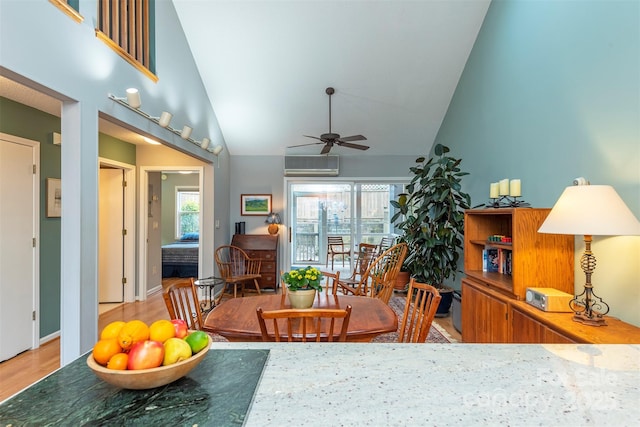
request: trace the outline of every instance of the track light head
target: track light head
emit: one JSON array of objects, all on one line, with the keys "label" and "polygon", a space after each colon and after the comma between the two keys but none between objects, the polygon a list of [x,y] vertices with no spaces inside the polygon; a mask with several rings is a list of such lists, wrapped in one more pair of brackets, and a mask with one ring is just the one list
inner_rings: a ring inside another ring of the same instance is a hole
[{"label": "track light head", "polygon": [[130,107],[137,109],[141,106],[141,100],[140,95],[138,89],[134,88],[129,88],[126,90],[127,98],[127,103],[128,103]]}]

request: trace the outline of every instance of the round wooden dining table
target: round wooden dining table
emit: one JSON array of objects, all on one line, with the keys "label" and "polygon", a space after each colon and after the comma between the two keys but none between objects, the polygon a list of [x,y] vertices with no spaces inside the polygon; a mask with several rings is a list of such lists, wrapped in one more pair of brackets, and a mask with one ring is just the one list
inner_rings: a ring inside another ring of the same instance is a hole
[{"label": "round wooden dining table", "polygon": [[[230,299],[218,305],[207,316],[204,322],[203,330],[221,335],[231,341],[262,341],[262,337],[256,311],[260,307],[265,311],[291,308],[288,299],[279,294],[263,294],[261,295]],[[361,296],[333,295],[318,291],[313,308],[345,309],[349,304],[353,307],[347,332],[347,341],[356,342],[369,342],[378,335],[397,331],[398,325],[398,318],[394,311],[386,304],[379,299]],[[336,322],[336,329],[339,330],[339,324]]]}]

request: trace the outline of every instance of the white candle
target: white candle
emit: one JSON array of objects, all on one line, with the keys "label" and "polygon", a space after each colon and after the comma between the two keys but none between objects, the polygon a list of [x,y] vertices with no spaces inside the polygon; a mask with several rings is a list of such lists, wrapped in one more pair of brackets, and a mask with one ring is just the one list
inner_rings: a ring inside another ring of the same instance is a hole
[{"label": "white candle", "polygon": [[513,197],[520,197],[521,195],[521,180],[519,179],[514,179],[510,181],[510,196]]},{"label": "white candle", "polygon": [[490,198],[494,199],[499,197],[499,183],[497,182],[490,184]]},{"label": "white candle", "polygon": [[509,195],[509,179],[503,179],[499,181],[499,195]]}]

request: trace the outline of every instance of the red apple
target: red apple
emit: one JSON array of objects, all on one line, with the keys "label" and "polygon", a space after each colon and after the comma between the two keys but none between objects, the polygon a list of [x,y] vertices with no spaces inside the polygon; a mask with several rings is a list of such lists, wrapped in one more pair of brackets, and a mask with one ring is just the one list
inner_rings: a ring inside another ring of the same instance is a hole
[{"label": "red apple", "polygon": [[127,369],[131,370],[148,369],[158,367],[163,363],[165,350],[163,344],[157,341],[145,340],[147,341],[141,341],[134,344],[129,352],[127,367]]},{"label": "red apple", "polygon": [[174,324],[175,332],[175,337],[182,339],[188,335],[188,327],[187,322],[181,319],[173,319],[170,321]]}]

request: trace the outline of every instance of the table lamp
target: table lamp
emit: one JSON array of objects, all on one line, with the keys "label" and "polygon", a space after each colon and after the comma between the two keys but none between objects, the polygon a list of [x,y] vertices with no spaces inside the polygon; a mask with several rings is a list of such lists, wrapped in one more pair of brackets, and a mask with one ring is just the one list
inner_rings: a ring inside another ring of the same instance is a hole
[{"label": "table lamp", "polygon": [[598,326],[607,325],[603,316],[609,312],[609,306],[599,297],[594,293],[591,278],[596,266],[596,260],[591,250],[592,236],[640,235],[640,223],[616,192],[611,186],[601,185],[590,185],[585,178],[577,178],[574,182],[574,186],[567,187],[562,194],[538,231],[542,233],[574,235],[584,235],[585,250],[580,259],[580,265],[585,274],[586,279],[583,292],[572,299],[569,304],[571,309],[574,313],[573,320],[587,325]]},{"label": "table lamp", "polygon": [[281,224],[281,219],[278,213],[270,213],[265,221],[265,222],[269,224],[268,229],[269,234],[273,235],[277,234],[279,229],[278,225]]}]

